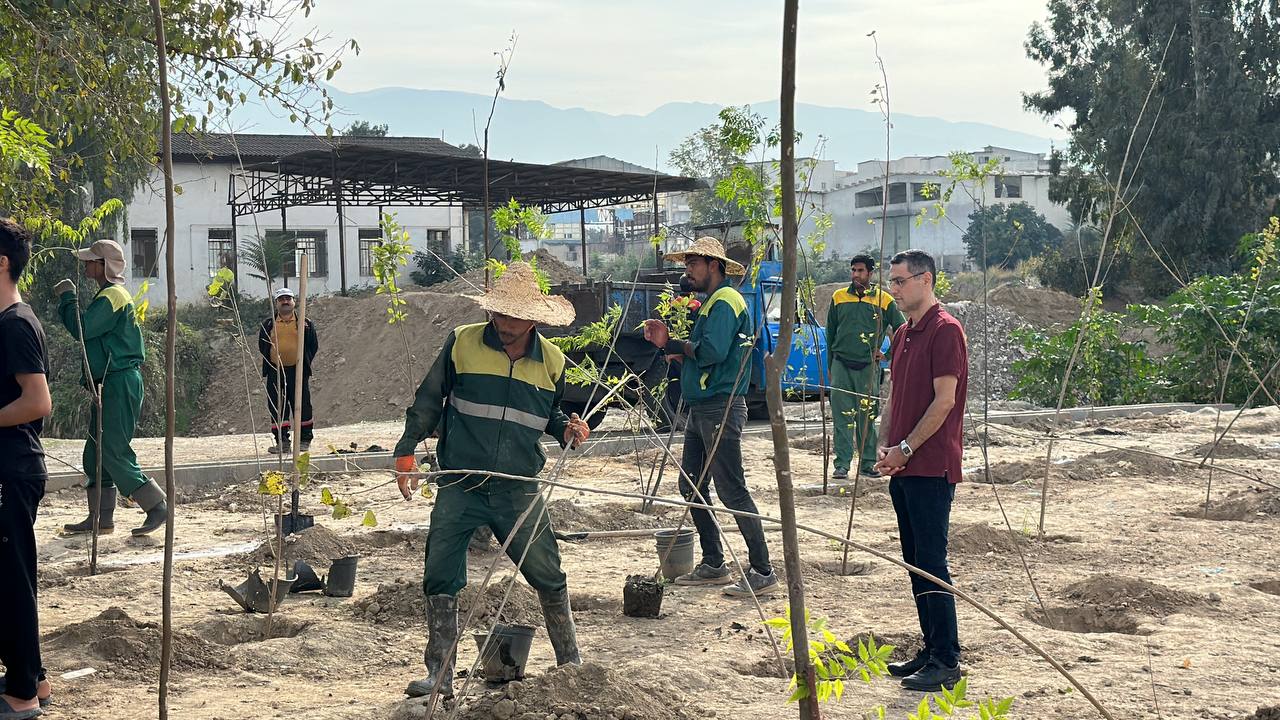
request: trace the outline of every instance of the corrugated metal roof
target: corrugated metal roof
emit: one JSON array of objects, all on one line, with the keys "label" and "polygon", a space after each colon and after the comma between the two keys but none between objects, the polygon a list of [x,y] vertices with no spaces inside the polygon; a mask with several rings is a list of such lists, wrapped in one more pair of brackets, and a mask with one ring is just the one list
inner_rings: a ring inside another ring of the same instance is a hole
[{"label": "corrugated metal roof", "polygon": [[305,135],[218,133],[182,133],[173,135],[173,154],[175,158],[208,162],[213,161],[250,163],[274,160],[300,152],[321,150],[326,151],[350,145],[463,157],[472,156],[437,138],[426,137],[322,136]]}]

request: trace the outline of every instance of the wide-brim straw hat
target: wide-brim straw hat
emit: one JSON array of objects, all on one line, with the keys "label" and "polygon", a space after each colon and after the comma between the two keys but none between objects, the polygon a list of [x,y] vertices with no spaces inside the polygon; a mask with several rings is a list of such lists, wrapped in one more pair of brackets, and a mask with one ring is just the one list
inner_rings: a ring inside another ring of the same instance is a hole
[{"label": "wide-brim straw hat", "polygon": [[719,259],[724,263],[725,274],[731,276],[740,276],[745,274],[745,267],[741,264],[728,258],[725,250],[720,240],[710,236],[704,236],[697,239],[690,247],[685,250],[664,255],[664,260],[682,264],[687,256],[698,256]]},{"label": "wide-brim straw hat", "polygon": [[527,263],[518,261],[510,264],[502,275],[493,281],[488,292],[481,296],[466,295],[484,310],[549,326],[566,326],[574,321],[576,314],[573,306],[566,298],[542,293],[532,268]]}]

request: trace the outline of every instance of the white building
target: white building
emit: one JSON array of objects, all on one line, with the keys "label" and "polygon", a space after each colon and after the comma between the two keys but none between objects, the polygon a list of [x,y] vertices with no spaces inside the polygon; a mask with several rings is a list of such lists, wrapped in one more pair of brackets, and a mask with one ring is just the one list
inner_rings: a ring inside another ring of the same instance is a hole
[{"label": "white building", "polygon": [[[988,205],[1024,202],[1046,217],[1048,222],[1064,230],[1071,221],[1067,208],[1048,199],[1050,175],[1048,157],[1035,153],[989,146],[970,154],[979,165],[994,159],[1000,164],[997,176],[987,178],[983,189],[968,181],[956,186],[939,220],[936,204],[942,199],[928,187],[944,190],[951,182],[940,173],[953,169],[949,156],[907,156],[889,162],[887,213],[883,203],[885,163],[877,160],[860,162],[856,172],[838,171],[832,161],[797,158],[797,201],[802,217],[800,231],[802,238],[813,230],[814,211],[830,213],[833,225],[826,235],[827,252],[846,257],[866,250],[879,251],[883,228],[885,259],[904,249],[917,248],[931,252],[945,269],[958,270],[964,267],[966,250],[962,238],[978,200]],[[764,165],[776,178],[774,163]]]},{"label": "white building", "polygon": [[[204,136],[180,135],[173,137],[174,180],[181,192],[175,198],[175,266],[177,297],[183,303],[203,301],[210,278],[233,258],[232,248],[283,229],[281,213],[273,212],[239,217],[235,221],[234,239],[228,187],[232,170],[306,150],[328,150],[345,142],[391,149],[436,152],[456,149],[435,138],[403,137],[330,138],[295,135],[211,134]],[[338,214],[335,206],[289,207],[286,218],[288,230],[296,232],[300,249],[307,249],[311,266],[308,279],[308,293],[337,293],[340,289],[344,272],[348,289],[372,285],[371,248],[381,240],[377,207],[344,206],[344,248],[339,247]],[[163,305],[164,263],[162,248],[165,220],[162,173],[156,168],[147,183],[137,189],[126,210],[127,235],[120,238],[129,258],[129,285],[135,289],[146,278],[152,279],[151,303]],[[409,232],[413,246],[443,252],[459,245],[465,237],[463,208],[442,206],[438,207],[387,207],[383,210],[396,215],[396,221]],[[266,295],[266,283],[250,276],[253,271],[242,262],[239,269],[240,292],[259,297]],[[295,264],[288,285],[297,285]]]}]

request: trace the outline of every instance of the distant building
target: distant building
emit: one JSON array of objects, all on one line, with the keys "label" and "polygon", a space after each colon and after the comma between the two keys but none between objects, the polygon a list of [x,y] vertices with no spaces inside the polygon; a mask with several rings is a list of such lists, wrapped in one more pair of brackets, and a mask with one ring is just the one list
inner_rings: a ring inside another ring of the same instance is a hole
[{"label": "distant building", "polygon": [[[961,240],[975,206],[974,198],[982,198],[987,205],[1024,202],[1046,217],[1047,221],[1063,230],[1071,221],[1066,207],[1048,200],[1049,176],[1048,157],[1035,153],[990,146],[971,154],[980,165],[994,158],[1000,164],[1001,176],[988,178],[982,191],[971,182],[957,188],[945,206],[944,218],[936,222],[935,204],[942,199],[928,192],[927,186],[947,186],[941,172],[952,168],[948,156],[909,156],[889,161],[887,213],[883,203],[885,163],[876,159],[859,163],[856,172],[838,171],[833,161],[797,158],[797,201],[802,218],[800,233],[802,238],[813,230],[813,211],[830,213],[833,225],[826,235],[827,252],[846,257],[865,250],[879,251],[883,224],[883,252],[885,259],[906,248],[919,248],[936,255],[944,269],[956,271],[966,266],[966,248]],[[775,164],[765,163],[766,172],[776,178]],[[917,222],[922,210],[928,211],[924,222]]]}]

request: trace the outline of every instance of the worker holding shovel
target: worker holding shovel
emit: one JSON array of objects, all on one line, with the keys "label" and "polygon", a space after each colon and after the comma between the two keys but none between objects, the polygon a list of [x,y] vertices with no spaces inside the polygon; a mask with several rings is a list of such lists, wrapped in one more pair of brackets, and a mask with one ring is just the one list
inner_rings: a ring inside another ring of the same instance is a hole
[{"label": "worker holding shovel", "polygon": [[[574,448],[589,438],[589,426],[575,414],[567,418],[560,406],[565,384],[563,352],[537,332],[536,325],[568,326],[576,315],[568,299],[541,293],[532,269],[524,262],[514,262],[483,296],[472,297],[489,313],[489,322],[460,326],[450,334],[407,411],[405,429],[394,450],[400,493],[409,500],[421,479],[414,456],[416,446],[434,432],[439,437],[436,452],[441,470],[476,470],[535,478],[547,461],[539,442],[544,433]],[[558,665],[580,662],[565,573],[537,482],[492,477],[484,474],[440,475],[427,541],[423,588],[427,605],[428,641],[424,657],[429,676],[410,683],[404,692],[414,698],[437,692],[451,698],[458,631],[456,595],[466,583],[466,552],[473,531],[487,525],[500,542],[515,533],[506,551],[539,596]]]},{"label": "worker holding shovel", "polygon": [[[91,533],[95,514],[99,515],[99,532],[108,533],[114,529],[113,516],[118,489],[147,512],[143,524],[131,531],[134,536],[147,535],[165,524],[167,509],[165,491],[153,480],[144,476],[130,445],[141,410],[143,395],[142,365],[145,351],[131,293],[124,285],[125,260],[121,246],[111,239],[102,239],[75,254],[83,263],[85,277],[97,283],[98,291],[87,308],[81,313],[73,280],[60,280],[53,289],[60,299],[57,313],[74,340],[82,340],[88,367],[82,369],[84,385],[101,398],[91,406],[89,431],[82,458],[90,513],[84,521],[63,526],[67,533]],[[101,483],[100,503],[95,508],[93,486],[96,481]],[[99,474],[98,429],[101,425],[101,478]]]}]

